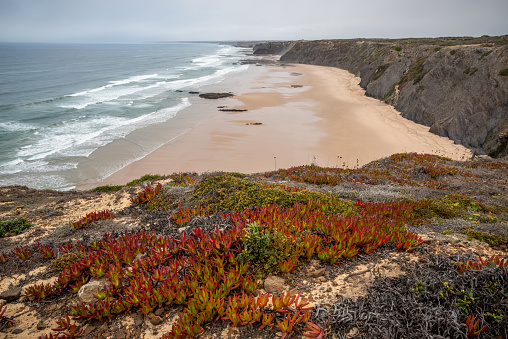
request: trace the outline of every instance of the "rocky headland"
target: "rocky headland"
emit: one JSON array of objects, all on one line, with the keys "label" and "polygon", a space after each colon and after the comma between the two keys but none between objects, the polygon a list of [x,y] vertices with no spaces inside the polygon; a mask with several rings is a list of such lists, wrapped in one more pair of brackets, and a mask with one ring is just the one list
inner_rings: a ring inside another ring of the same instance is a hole
[{"label": "rocky headland", "polygon": [[254,45],[254,55],[279,54],[281,62],[297,63],[337,67],[347,70],[361,78],[361,85],[366,91],[366,95],[379,99],[394,106],[405,118],[430,127],[430,131],[441,136],[448,137],[456,142],[472,149],[478,154],[487,154],[493,157],[500,157],[508,155],[508,36],[473,38],[472,37],[419,39],[366,39],[270,42]]}]

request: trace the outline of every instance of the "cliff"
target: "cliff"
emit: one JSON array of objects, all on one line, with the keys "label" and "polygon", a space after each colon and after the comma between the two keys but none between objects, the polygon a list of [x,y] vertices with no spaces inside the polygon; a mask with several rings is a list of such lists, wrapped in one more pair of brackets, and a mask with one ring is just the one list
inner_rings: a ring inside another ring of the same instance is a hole
[{"label": "cliff", "polygon": [[280,61],[337,67],[347,70],[361,78],[361,86],[365,89],[368,96],[374,97],[394,106],[406,118],[430,127],[431,132],[451,139],[480,153],[486,153],[494,157],[508,156],[508,35],[499,37],[415,39],[392,40],[384,39],[360,40],[331,40],[270,43],[254,45],[254,54],[281,54]]}]

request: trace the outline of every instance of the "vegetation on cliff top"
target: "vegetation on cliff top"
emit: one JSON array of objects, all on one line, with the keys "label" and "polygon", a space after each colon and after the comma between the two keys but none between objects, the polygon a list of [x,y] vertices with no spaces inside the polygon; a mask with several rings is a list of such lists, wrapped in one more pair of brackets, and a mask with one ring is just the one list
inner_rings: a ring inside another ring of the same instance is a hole
[{"label": "vegetation on cliff top", "polygon": [[[175,174],[163,185],[153,180],[150,186],[121,189],[131,193],[132,206],[120,211],[101,211],[89,213],[74,223],[77,227],[66,226],[79,240],[79,234],[87,234],[81,240],[62,243],[36,243],[13,247],[11,252],[0,252],[0,272],[9,267],[23,267],[31,262],[53,261],[51,282],[23,283],[24,291],[34,305],[45,305],[64,296],[72,300],[81,287],[90,282],[101,278],[108,283],[96,293],[92,301],[63,307],[64,313],[52,335],[63,338],[63,332],[79,334],[85,323],[94,320],[111,323],[122,314],[135,311],[146,315],[163,312],[168,306],[180,308],[180,315],[169,332],[161,334],[163,339],[198,335],[218,321],[246,330],[254,329],[264,337],[273,336],[272,327],[288,337],[298,332],[308,337],[320,337],[346,334],[354,328],[364,337],[378,336],[383,330],[397,337],[420,337],[424,335],[471,337],[483,328],[485,337],[505,336],[508,322],[508,296],[503,280],[506,263],[498,258],[473,260],[469,257],[454,257],[455,263],[448,259],[430,257],[420,263],[406,263],[415,274],[394,278],[376,277],[366,298],[355,301],[340,296],[332,306],[312,305],[306,295],[285,293],[252,295],[269,275],[277,275],[292,283],[312,262],[319,262],[326,267],[338,267],[388,250],[394,253],[415,253],[422,258],[426,257],[425,242],[414,230],[427,227],[448,229],[453,225],[446,220],[462,220],[469,228],[454,227],[456,231],[498,247],[506,246],[506,238],[479,231],[474,225],[488,226],[508,220],[505,194],[508,163],[501,161],[460,162],[437,156],[412,153],[394,155],[355,169],[304,166],[249,176],[237,173],[217,173],[199,176],[194,174]],[[91,239],[90,235],[111,217],[120,218],[127,215],[146,216],[138,220],[143,226],[135,232],[122,233],[112,232]],[[405,193],[388,199],[383,190],[395,188]],[[440,315],[452,313],[457,316],[439,322]],[[358,191],[373,188],[371,196]],[[375,325],[365,323],[368,318],[377,319]],[[394,302],[399,305],[396,311],[388,306]],[[428,324],[424,333],[418,322]],[[3,316],[1,325],[13,319]],[[64,254],[54,259],[56,251]]]}]

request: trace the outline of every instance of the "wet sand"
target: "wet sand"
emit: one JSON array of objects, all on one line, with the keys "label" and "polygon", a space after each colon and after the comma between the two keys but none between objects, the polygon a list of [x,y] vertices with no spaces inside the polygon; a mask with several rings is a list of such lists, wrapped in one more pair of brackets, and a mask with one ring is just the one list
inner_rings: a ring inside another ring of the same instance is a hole
[{"label": "wet sand", "polygon": [[[192,122],[187,129],[150,154],[128,165],[100,182],[94,182],[92,186],[122,184],[148,173],[169,174],[176,172],[196,172],[231,171],[253,173],[313,163],[322,166],[356,167],[397,152],[413,152],[439,154],[458,160],[470,155],[470,151],[448,139],[429,133],[429,128],[403,118],[393,107],[373,98],[366,97],[363,90],[359,85],[360,79],[344,70],[328,67],[304,65],[282,65],[257,67],[253,65],[245,72],[231,75],[221,83],[204,88],[200,92],[233,92],[236,97],[213,100],[192,97],[191,106],[179,112],[177,116],[144,137],[156,139],[158,134],[165,135],[165,130],[170,131],[177,118],[200,117],[205,120]],[[228,109],[246,109],[246,112],[220,112],[218,106],[224,106]]]}]

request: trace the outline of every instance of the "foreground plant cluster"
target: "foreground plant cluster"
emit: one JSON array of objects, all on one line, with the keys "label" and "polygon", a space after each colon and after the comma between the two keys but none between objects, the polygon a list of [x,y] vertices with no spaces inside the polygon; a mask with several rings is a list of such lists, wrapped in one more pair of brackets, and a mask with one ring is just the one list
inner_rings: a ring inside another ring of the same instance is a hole
[{"label": "foreground plant cluster", "polygon": [[[424,224],[436,219],[479,215],[478,222],[497,221],[504,211],[501,207],[487,206],[463,195],[451,194],[432,199],[403,199],[374,202],[342,200],[330,192],[322,193],[298,187],[252,180],[239,173],[208,175],[196,182],[196,176],[185,174],[173,175],[171,185],[162,185],[157,175],[145,176],[130,186],[151,180],[152,184],[147,185],[131,198],[132,208],[142,211],[166,210],[178,205],[165,215],[182,230],[179,235],[163,235],[153,231],[118,234],[105,233],[100,240],[60,244],[55,248],[41,244],[18,246],[8,253],[0,253],[0,264],[12,260],[28,261],[36,250],[47,260],[54,258],[55,251],[65,254],[52,263],[61,271],[54,283],[29,285],[23,291],[34,302],[47,301],[77,292],[93,279],[105,282],[104,287],[96,293],[94,302],[73,304],[53,331],[40,338],[73,338],[81,336],[83,323],[93,320],[105,322],[119,315],[140,310],[145,315],[163,307],[181,305],[183,311],[172,327],[162,338],[188,338],[202,333],[205,324],[219,321],[234,326],[256,326],[262,331],[272,327],[279,328],[283,338],[299,333],[309,338],[343,337],[354,327],[359,329],[359,337],[400,338],[424,338],[436,335],[443,337],[470,338],[481,336],[507,338],[508,313],[507,262],[499,258],[432,258],[417,274],[394,278],[376,278],[368,296],[355,301],[341,297],[329,309],[318,304],[313,308],[305,295],[258,293],[264,278],[270,275],[289,276],[304,267],[313,259],[329,265],[337,265],[360,254],[371,254],[381,247],[391,246],[399,251],[412,252],[425,242],[420,237],[407,230],[407,226]],[[346,170],[338,169],[332,175],[331,170],[311,166],[278,171],[264,176],[308,183],[334,185],[351,179]],[[408,171],[399,162],[416,162],[426,178],[457,175],[460,171],[442,164],[435,156],[410,154],[392,156],[385,161],[398,163],[396,171]],[[112,210],[94,211],[69,225],[79,232],[116,216]],[[193,188],[191,203],[176,204],[170,187],[189,186]],[[205,228],[195,227],[204,217],[214,221],[218,226]],[[425,178],[421,186],[443,189],[444,185],[432,185]],[[0,321],[6,323],[14,320],[4,317],[0,308]],[[379,180],[365,171],[370,180]],[[402,184],[417,184],[403,179]],[[470,230],[466,234],[479,237]],[[391,171],[388,178],[397,176]]]}]

